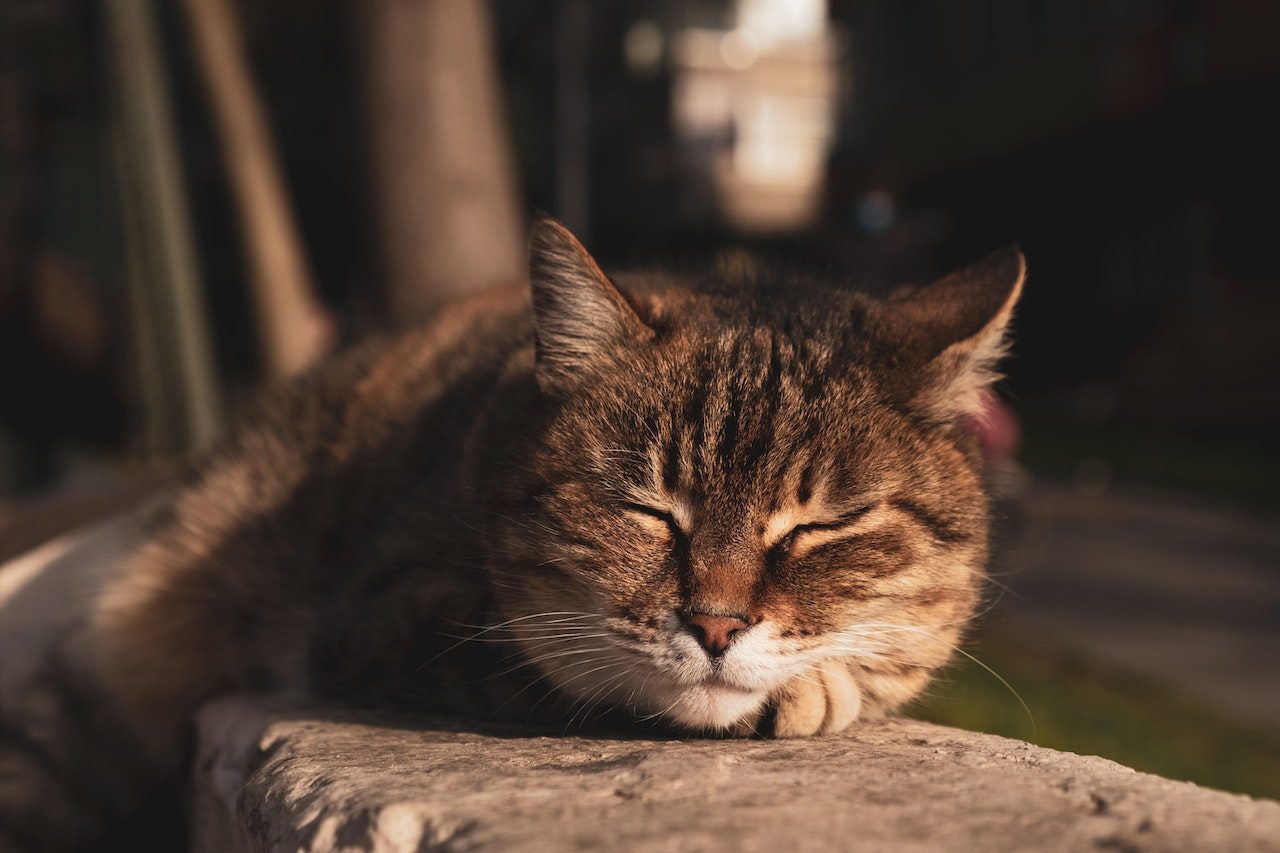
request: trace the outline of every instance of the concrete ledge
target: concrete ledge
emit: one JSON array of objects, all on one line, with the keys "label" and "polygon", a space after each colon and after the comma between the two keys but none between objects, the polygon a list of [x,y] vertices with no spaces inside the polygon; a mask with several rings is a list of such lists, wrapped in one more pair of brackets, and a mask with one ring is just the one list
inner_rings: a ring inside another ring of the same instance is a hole
[{"label": "concrete ledge", "polygon": [[1015,741],[903,720],[865,726],[845,735],[798,741],[688,740],[544,736],[511,727],[462,728],[455,722],[318,713],[230,698],[206,708],[200,718],[193,798],[194,841],[198,853],[232,851],[614,850],[1255,850],[1280,850],[1280,805],[1142,774],[1103,759],[1057,752]]}]

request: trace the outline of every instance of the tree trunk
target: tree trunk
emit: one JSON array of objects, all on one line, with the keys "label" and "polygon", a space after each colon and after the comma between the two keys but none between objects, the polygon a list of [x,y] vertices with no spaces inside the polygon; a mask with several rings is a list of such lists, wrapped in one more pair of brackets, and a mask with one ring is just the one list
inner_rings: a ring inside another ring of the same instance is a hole
[{"label": "tree trunk", "polygon": [[185,0],[185,8],[192,35],[197,63],[207,88],[239,218],[243,245],[250,264],[250,281],[265,371],[270,378],[277,379],[299,372],[315,361],[328,347],[333,337],[330,323],[317,299],[263,108],[251,79],[238,22],[229,0]]},{"label": "tree trunk", "polygon": [[488,8],[484,0],[362,0],[374,193],[389,314],[397,321],[409,320],[452,296],[523,278],[525,262],[523,231],[503,112]]}]

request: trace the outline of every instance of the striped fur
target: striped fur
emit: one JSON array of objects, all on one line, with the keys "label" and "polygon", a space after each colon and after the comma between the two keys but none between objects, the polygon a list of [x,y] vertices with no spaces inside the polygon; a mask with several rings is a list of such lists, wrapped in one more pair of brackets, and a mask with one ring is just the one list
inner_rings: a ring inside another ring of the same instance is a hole
[{"label": "striped fur", "polygon": [[[169,492],[81,610],[58,631],[42,663],[0,700],[0,849],[73,850],[149,799],[141,792],[179,772],[195,707],[219,693],[244,690],[316,696],[340,702],[580,724],[600,714],[706,732],[800,735],[841,729],[860,717],[891,712],[919,693],[958,641],[977,600],[987,549],[987,510],[976,449],[959,421],[990,377],[1024,276],[1021,255],[1007,251],[898,302],[771,277],[748,266],[699,278],[646,274],[607,278],[562,226],[547,220],[535,225],[529,289],[499,290],[452,305],[416,329],[362,346],[272,393],[229,439]],[[740,617],[748,624],[720,659],[707,656],[681,621],[690,611]]]}]

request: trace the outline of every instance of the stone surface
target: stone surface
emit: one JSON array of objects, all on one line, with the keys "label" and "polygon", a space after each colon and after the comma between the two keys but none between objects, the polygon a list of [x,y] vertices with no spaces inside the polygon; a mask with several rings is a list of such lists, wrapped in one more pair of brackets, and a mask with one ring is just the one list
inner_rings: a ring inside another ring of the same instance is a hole
[{"label": "stone surface", "polygon": [[1227,794],[1136,772],[1104,759],[1061,753],[1001,738],[902,720],[859,727],[846,735],[793,741],[592,737],[487,726],[465,729],[453,721],[334,714],[228,698],[202,712],[193,796],[196,848],[201,853],[218,851],[631,850],[1206,850],[1280,850],[1280,804]]}]

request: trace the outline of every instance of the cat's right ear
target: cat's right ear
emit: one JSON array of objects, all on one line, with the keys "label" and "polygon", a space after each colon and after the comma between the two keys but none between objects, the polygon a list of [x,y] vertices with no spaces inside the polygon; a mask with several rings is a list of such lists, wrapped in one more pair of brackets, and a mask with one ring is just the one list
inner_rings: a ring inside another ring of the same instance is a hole
[{"label": "cat's right ear", "polygon": [[1026,259],[1016,247],[1008,247],[890,304],[897,320],[905,324],[899,339],[916,363],[918,385],[910,404],[931,419],[945,422],[964,415],[977,416],[984,411],[986,389],[999,377],[997,365],[1006,352],[1008,324],[1021,294],[1026,276]]},{"label": "cat's right ear", "polygon": [[541,217],[532,226],[529,257],[536,349],[536,375],[539,386],[545,391],[553,392],[573,384],[592,368],[607,361],[621,349],[652,337],[654,333],[642,320],[577,239],[564,225],[549,217]]}]

